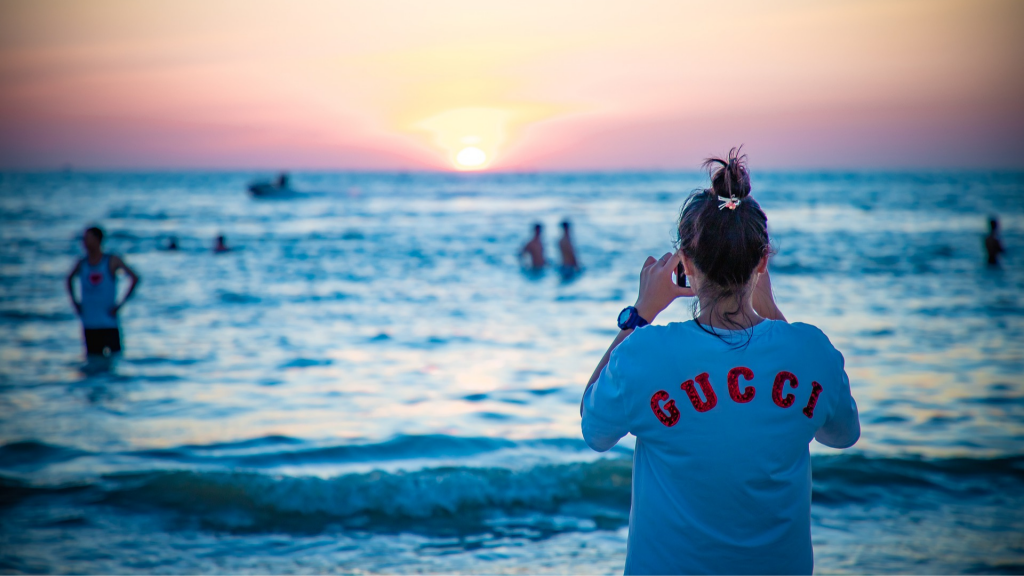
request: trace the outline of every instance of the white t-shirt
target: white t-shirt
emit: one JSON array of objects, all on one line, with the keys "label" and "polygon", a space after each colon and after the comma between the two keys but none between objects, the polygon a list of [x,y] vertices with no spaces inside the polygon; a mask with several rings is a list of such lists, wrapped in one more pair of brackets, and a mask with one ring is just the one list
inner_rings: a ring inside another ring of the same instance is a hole
[{"label": "white t-shirt", "polygon": [[844,368],[844,359],[820,330],[808,324],[764,320],[751,330],[729,333],[731,344],[705,332],[693,321],[637,329],[612,352],[609,363],[584,395],[581,409],[583,435],[590,448],[606,452],[628,432],[636,436],[626,574],[811,574],[813,566],[810,526],[811,482],[809,443],[813,437],[825,445],[843,449],[856,443],[860,434],[858,413]]}]

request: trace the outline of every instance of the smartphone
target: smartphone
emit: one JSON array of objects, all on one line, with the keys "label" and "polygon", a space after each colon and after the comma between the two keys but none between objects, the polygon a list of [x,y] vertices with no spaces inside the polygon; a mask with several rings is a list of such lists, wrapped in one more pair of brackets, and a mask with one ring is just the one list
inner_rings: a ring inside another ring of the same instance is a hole
[{"label": "smartphone", "polygon": [[681,262],[677,264],[676,275],[676,282],[679,287],[688,287],[687,285],[686,276],[684,272],[683,264]]}]

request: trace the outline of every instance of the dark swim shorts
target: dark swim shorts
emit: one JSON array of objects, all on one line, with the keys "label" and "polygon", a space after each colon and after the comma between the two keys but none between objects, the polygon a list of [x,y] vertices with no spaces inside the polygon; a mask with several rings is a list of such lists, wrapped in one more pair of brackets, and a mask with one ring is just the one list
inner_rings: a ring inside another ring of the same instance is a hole
[{"label": "dark swim shorts", "polygon": [[101,328],[99,329],[84,329],[84,336],[87,354],[91,355],[95,354],[104,355],[108,349],[110,354],[121,351],[120,333],[118,328]]}]

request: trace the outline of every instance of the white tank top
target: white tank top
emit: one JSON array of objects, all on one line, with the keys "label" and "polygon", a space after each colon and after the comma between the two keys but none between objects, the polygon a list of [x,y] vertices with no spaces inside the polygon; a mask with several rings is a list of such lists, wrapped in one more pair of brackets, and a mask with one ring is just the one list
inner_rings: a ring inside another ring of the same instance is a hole
[{"label": "white tank top", "polygon": [[116,303],[116,278],[110,271],[109,255],[105,254],[97,265],[91,265],[87,258],[83,259],[80,267],[79,276],[81,291],[81,318],[84,328],[88,329],[101,328],[118,328],[117,317],[110,314],[110,310]]}]

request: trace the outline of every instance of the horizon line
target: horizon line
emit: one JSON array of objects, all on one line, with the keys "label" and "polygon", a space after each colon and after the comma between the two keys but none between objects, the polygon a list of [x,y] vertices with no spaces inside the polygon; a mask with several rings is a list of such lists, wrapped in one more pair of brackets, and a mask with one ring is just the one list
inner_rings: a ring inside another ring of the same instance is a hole
[{"label": "horizon line", "polygon": [[[448,175],[473,178],[490,175],[596,174],[650,174],[654,173],[675,174],[705,173],[702,168],[632,167],[627,168],[501,169],[468,171],[420,168],[263,168],[223,166],[219,167],[129,167],[101,166],[78,167],[70,165],[57,167],[10,167],[0,166],[0,174],[94,174],[117,173],[151,174],[156,173],[232,173],[277,174],[283,172],[291,174],[413,174]],[[769,173],[789,172],[816,173],[902,173],[921,172],[944,173],[1024,173],[1024,166],[919,166],[909,165],[897,167],[892,166],[876,167],[867,166],[801,167],[776,167],[754,168],[749,171],[753,174],[762,172]]]}]

